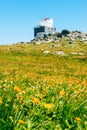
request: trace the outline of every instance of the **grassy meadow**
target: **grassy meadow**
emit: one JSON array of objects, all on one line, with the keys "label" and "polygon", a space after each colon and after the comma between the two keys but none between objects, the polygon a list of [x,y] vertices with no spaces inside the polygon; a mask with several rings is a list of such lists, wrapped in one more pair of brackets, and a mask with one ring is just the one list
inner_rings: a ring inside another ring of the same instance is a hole
[{"label": "grassy meadow", "polygon": [[[77,43],[70,44],[61,40],[59,43],[45,43],[37,45],[33,44],[24,44],[6,45],[0,46],[0,130],[87,130],[87,44],[76,42]],[[62,51],[66,54],[64,56],[56,54],[57,51]],[[49,53],[44,53],[45,51],[49,51]]]}]

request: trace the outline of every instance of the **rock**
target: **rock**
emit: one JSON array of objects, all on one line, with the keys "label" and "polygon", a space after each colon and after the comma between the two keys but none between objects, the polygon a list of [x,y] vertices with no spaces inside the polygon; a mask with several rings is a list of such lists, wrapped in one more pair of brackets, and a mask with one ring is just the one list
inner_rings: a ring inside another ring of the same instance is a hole
[{"label": "rock", "polygon": [[50,52],[47,50],[42,53],[47,54]]},{"label": "rock", "polygon": [[83,56],[85,54],[81,52],[77,54],[79,54],[79,55]]},{"label": "rock", "polygon": [[70,53],[74,55],[79,55],[83,56],[84,54],[85,53],[79,52],[80,53],[74,52]]},{"label": "rock", "polygon": [[[59,37],[58,38],[58,33],[50,35],[46,35],[48,36],[45,38],[33,38],[35,39],[31,40],[31,43],[38,44],[42,43],[46,43],[53,42],[53,43],[58,42],[64,38],[67,38],[69,43],[72,44],[75,40],[79,40],[81,42],[87,42],[87,34],[79,31],[72,31],[72,32],[65,30],[64,30],[60,33],[59,34],[61,34],[61,37]],[[66,34],[67,32],[67,36]],[[66,41],[65,40],[65,42],[66,42]]]},{"label": "rock", "polygon": [[77,52],[72,52],[71,54],[75,55],[79,54]]},{"label": "rock", "polygon": [[62,56],[66,56],[66,54],[62,51],[57,51],[53,54],[61,55]]}]

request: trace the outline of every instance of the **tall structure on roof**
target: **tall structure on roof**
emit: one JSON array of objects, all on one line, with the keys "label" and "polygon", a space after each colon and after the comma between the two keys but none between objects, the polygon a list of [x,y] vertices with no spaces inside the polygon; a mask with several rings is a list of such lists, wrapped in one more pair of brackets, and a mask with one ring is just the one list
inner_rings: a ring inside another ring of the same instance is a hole
[{"label": "tall structure on roof", "polygon": [[53,27],[53,19],[51,18],[45,18],[44,20],[40,21],[39,22],[37,27],[34,27],[34,37],[39,38],[37,37],[41,38],[44,37],[44,34],[48,35],[49,34],[55,34],[56,30],[57,29]]}]

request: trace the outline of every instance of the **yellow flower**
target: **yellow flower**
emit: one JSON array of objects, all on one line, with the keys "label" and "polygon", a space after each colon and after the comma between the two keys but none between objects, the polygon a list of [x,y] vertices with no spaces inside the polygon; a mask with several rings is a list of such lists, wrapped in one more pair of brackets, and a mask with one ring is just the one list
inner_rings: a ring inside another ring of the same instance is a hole
[{"label": "yellow flower", "polygon": [[22,120],[18,120],[18,123],[22,125],[26,123]]},{"label": "yellow flower", "polygon": [[64,96],[65,95],[65,91],[63,90],[61,90],[59,94],[60,96]]},{"label": "yellow flower", "polygon": [[15,92],[21,92],[22,91],[19,87],[15,86],[14,89]]},{"label": "yellow flower", "polygon": [[76,117],[75,120],[79,122],[82,120],[78,117]]},{"label": "yellow flower", "polygon": [[0,104],[2,104],[2,98],[0,96]]},{"label": "yellow flower", "polygon": [[40,99],[38,98],[32,98],[32,102],[37,103],[35,104],[39,104],[40,103]]},{"label": "yellow flower", "polygon": [[44,103],[45,108],[50,109],[54,107],[55,106],[51,103],[46,104],[48,103]]}]

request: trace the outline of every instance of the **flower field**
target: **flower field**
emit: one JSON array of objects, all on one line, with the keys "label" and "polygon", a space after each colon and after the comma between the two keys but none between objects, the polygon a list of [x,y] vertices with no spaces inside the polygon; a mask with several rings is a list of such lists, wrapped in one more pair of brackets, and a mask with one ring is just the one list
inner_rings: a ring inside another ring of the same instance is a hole
[{"label": "flower field", "polygon": [[[78,43],[71,45],[67,43],[65,45],[61,43],[54,43],[57,45],[53,47],[53,42],[48,44],[42,44],[38,45],[30,44],[24,44],[10,45],[0,46],[0,130],[87,130],[87,44],[78,44]],[[64,56],[58,55],[54,53],[59,50],[63,51],[66,55]],[[47,54],[42,53],[47,50],[50,52]]]}]

